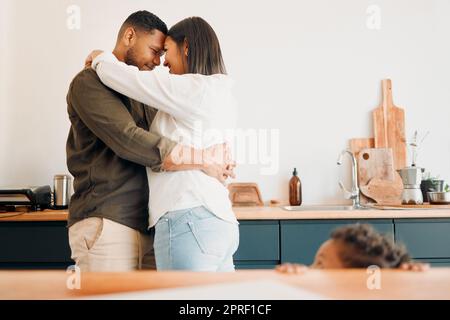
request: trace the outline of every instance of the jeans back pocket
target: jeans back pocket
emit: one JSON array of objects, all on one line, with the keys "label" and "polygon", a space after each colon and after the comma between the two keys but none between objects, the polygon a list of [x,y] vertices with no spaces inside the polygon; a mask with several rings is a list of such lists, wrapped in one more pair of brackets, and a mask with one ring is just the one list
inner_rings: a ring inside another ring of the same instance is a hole
[{"label": "jeans back pocket", "polygon": [[190,215],[190,218],[188,222],[189,227],[202,253],[219,257],[224,257],[231,251],[231,247],[235,244],[235,240],[234,225],[217,217],[212,213],[199,216],[200,215],[194,213]]}]

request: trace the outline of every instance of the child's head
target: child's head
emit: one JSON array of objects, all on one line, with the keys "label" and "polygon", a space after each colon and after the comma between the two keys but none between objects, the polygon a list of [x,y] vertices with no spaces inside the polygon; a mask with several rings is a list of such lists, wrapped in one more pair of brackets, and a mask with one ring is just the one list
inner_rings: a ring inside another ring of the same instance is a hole
[{"label": "child's head", "polygon": [[389,238],[376,232],[370,225],[364,224],[356,224],[342,227],[333,231],[330,239],[323,243],[317,252],[314,263],[311,267],[328,269],[333,268],[366,268],[372,265],[376,265],[382,268],[397,268],[403,263],[410,261],[410,257],[403,246],[397,245]]}]

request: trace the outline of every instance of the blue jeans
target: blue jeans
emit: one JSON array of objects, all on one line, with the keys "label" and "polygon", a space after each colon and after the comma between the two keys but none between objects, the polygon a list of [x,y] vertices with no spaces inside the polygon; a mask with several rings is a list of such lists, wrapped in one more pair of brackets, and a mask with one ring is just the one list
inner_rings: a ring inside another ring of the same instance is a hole
[{"label": "blue jeans", "polygon": [[204,206],[168,212],[158,221],[155,227],[155,232],[154,247],[157,270],[179,270],[202,271],[218,271],[223,272],[234,271],[233,255],[237,249],[239,244],[239,230],[238,225],[219,218],[209,211]]}]

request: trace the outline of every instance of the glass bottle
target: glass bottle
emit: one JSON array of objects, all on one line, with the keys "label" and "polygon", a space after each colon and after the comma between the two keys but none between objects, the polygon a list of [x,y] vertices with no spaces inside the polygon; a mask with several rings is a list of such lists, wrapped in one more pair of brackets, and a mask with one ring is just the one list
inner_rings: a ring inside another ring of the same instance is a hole
[{"label": "glass bottle", "polygon": [[294,168],[293,175],[290,180],[289,183],[289,201],[291,206],[300,206],[302,202],[302,197],[301,182],[298,176],[298,174],[296,168]]}]

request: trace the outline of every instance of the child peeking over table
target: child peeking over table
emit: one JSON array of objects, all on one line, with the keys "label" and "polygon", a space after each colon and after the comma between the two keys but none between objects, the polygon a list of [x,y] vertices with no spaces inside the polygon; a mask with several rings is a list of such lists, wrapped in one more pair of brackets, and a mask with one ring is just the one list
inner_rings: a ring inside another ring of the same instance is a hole
[{"label": "child peeking over table", "polygon": [[[309,268],[318,269],[362,268],[366,268],[375,265],[381,268],[399,268],[405,270],[424,271],[430,268],[428,264],[413,262],[403,245],[395,244],[390,237],[381,234],[376,231],[368,224],[354,224],[335,229],[331,234],[331,238],[324,242],[318,250],[313,263]],[[287,263],[277,266],[276,270],[283,273],[300,273],[308,269],[306,265]]]}]

